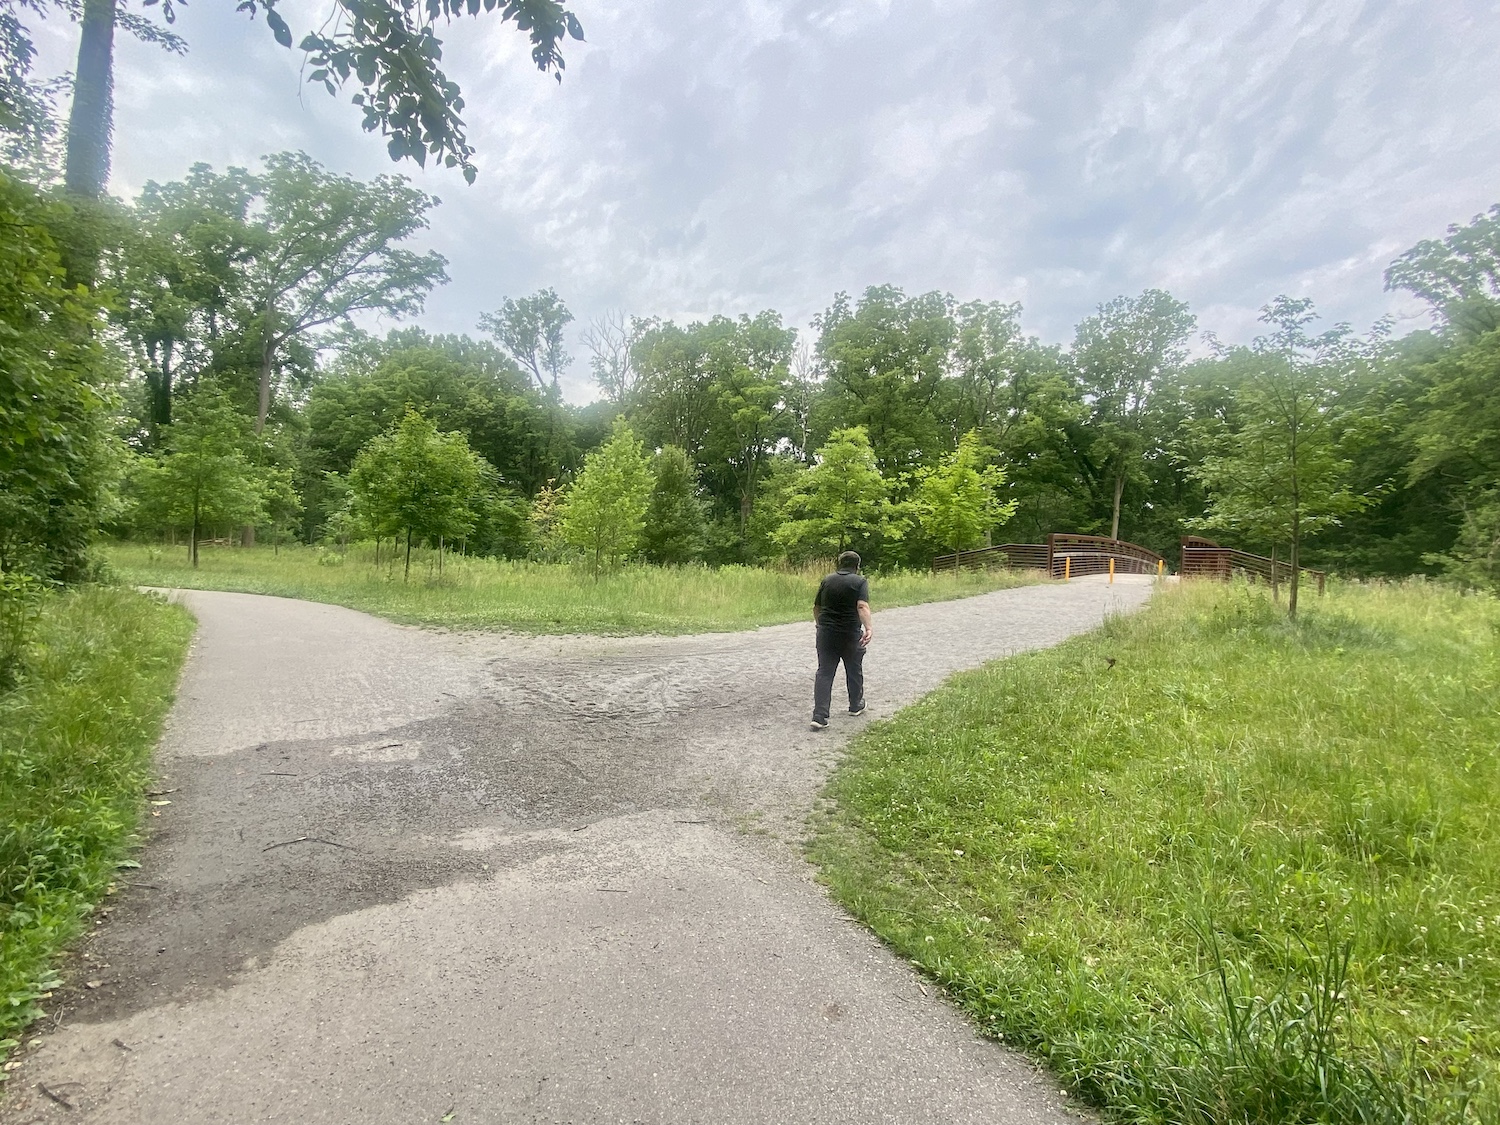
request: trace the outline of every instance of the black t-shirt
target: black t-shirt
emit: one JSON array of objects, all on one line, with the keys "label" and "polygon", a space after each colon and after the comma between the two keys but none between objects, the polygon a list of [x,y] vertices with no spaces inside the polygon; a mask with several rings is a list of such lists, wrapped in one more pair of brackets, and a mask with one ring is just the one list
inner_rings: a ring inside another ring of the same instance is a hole
[{"label": "black t-shirt", "polygon": [[813,604],[819,608],[818,622],[820,628],[835,632],[855,633],[861,631],[857,606],[860,601],[869,602],[870,595],[866,578],[857,572],[840,571],[823,578]]}]

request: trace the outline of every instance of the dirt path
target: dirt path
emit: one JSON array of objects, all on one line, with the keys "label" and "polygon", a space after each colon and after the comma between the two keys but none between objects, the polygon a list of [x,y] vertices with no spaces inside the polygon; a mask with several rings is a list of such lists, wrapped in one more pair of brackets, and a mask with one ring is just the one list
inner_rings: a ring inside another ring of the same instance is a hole
[{"label": "dirt path", "polygon": [[[340,608],[253,595],[185,593],[202,625],[160,756],[162,796],[142,863],[87,947],[84,977],[103,982],[70,998],[64,1019],[23,1055],[0,1122],[396,1124],[533,1122],[770,1123],[1062,1122],[1073,1117],[1054,1087],[1023,1061],[974,1036],[963,1019],[827,899],[793,845],[838,746],[868,720],[840,716],[824,734],[807,731],[813,661],[810,624],[676,639],[455,637],[396,626]],[[1080,581],[878,613],[867,673],[871,718],[887,716],[964,666],[1058,641],[1146,600],[1147,584]]]}]

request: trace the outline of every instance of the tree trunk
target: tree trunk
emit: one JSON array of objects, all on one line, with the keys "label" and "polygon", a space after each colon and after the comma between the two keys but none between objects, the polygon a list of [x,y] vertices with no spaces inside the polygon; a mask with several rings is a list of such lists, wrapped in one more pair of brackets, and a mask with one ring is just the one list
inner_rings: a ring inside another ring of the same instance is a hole
[{"label": "tree trunk", "polygon": [[197,569],[199,564],[199,555],[198,544],[200,533],[200,509],[195,501],[190,536],[190,553],[192,569]]},{"label": "tree trunk", "polygon": [[271,392],[271,380],[276,345],[273,326],[274,303],[268,298],[264,309],[262,351],[259,374],[257,414],[255,433],[258,435],[262,433],[268,416]]},{"label": "tree trunk", "polygon": [[1297,613],[1300,570],[1300,513],[1294,513],[1291,528],[1289,556],[1289,587],[1288,610],[1290,619],[1295,619]]},{"label": "tree trunk", "polygon": [[1277,546],[1273,545],[1271,552],[1271,570],[1270,579],[1273,597],[1273,603],[1279,604],[1279,587],[1277,563]]},{"label": "tree trunk", "polygon": [[90,199],[98,199],[103,195],[109,172],[112,125],[112,55],[118,0],[83,0],[81,35],[72,103],[69,119],[65,171],[65,187],[70,194]]},{"label": "tree trunk", "polygon": [[410,565],[412,534],[411,529],[408,527],[406,538],[405,565],[403,581],[408,583]]},{"label": "tree trunk", "polygon": [[1125,475],[1122,469],[1116,476],[1113,494],[1113,500],[1112,519],[1110,536],[1111,540],[1118,540],[1122,497],[1125,484]]}]

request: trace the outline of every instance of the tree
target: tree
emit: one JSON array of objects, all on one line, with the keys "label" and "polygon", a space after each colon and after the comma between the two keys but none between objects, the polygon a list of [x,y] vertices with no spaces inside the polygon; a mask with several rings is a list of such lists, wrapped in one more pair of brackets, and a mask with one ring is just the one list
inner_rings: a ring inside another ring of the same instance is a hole
[{"label": "tree", "polygon": [[731,476],[740,538],[744,544],[763,467],[787,433],[786,403],[789,387],[789,364],[796,341],[796,330],[783,327],[779,313],[767,310],[752,318],[744,314],[736,321],[717,316],[709,325],[708,366],[710,374],[708,423],[703,452],[706,464],[725,467]]},{"label": "tree", "polygon": [[1415,450],[1407,474],[1409,484],[1439,488],[1459,520],[1457,540],[1448,551],[1429,548],[1427,559],[1464,582],[1500,590],[1500,208],[1500,203],[1465,226],[1451,226],[1446,239],[1423,241],[1395,261],[1387,272],[1387,287],[1408,290],[1429,300],[1441,329],[1411,368],[1417,403],[1403,433]]},{"label": "tree", "polygon": [[561,533],[567,544],[585,553],[596,579],[604,566],[615,566],[639,550],[653,483],[650,464],[639,440],[623,420],[616,421],[610,440],[587,456],[583,470],[564,495],[560,512]]},{"label": "tree", "polygon": [[356,458],[349,478],[359,517],[379,536],[405,536],[404,580],[408,581],[413,540],[432,542],[441,551],[445,541],[462,538],[473,528],[474,514],[470,504],[486,476],[480,460],[460,434],[442,433],[416,410],[409,410],[395,428],[372,439]]},{"label": "tree", "polygon": [[816,454],[816,465],[803,471],[792,486],[784,507],[784,521],[771,537],[792,555],[807,555],[822,551],[838,553],[852,546],[862,548],[880,538],[898,538],[903,530],[889,498],[890,487],[881,474],[868,436],[862,426],[835,430]]},{"label": "tree", "polygon": [[950,355],[956,333],[952,298],[935,292],[909,298],[894,286],[869,287],[853,307],[846,293],[837,294],[831,307],[814,322],[820,333],[816,351],[825,373],[829,405],[842,425],[864,427],[881,471],[891,478],[911,470],[936,453],[942,444],[934,405],[950,367]]},{"label": "tree", "polygon": [[1016,510],[1016,501],[1003,502],[999,496],[1005,481],[1005,473],[989,462],[977,430],[971,430],[960,439],[957,449],[936,468],[923,475],[918,490],[918,504],[922,529],[930,538],[956,552],[979,544],[993,527],[1008,520]]},{"label": "tree", "polygon": [[504,298],[499,310],[481,315],[480,327],[491,334],[507,353],[536,379],[539,390],[557,400],[561,397],[559,382],[560,374],[573,360],[564,348],[563,333],[574,317],[553,289],[548,288],[521,299]]},{"label": "tree", "polygon": [[288,483],[279,478],[270,482],[245,453],[252,440],[247,421],[220,388],[205,385],[183,402],[176,419],[164,432],[163,451],[157,458],[140,462],[135,477],[143,519],[189,530],[189,555],[194,568],[198,567],[200,542],[205,525],[251,524],[265,516],[269,483],[279,504],[293,506],[296,499],[282,494]]},{"label": "tree", "polygon": [[644,525],[643,547],[647,560],[656,564],[679,565],[697,560],[703,550],[706,528],[703,506],[697,495],[697,474],[692,461],[683,450],[669,445],[656,454],[653,464],[653,482]]},{"label": "tree", "polygon": [[108,431],[112,401],[109,385],[118,376],[92,328],[100,309],[88,293],[66,284],[60,245],[66,241],[74,215],[68,206],[47,199],[0,172],[0,346],[0,571],[24,571],[43,578],[73,580],[87,572],[87,551],[107,499],[117,464],[116,445]]},{"label": "tree", "polygon": [[674,323],[652,319],[638,322],[639,331],[632,349],[632,363],[637,375],[637,418],[648,440],[655,444],[678,446],[696,460],[703,444],[709,407],[709,389],[712,379],[708,361],[709,344],[706,327],[696,323],[685,329]]},{"label": "tree", "polygon": [[259,242],[245,287],[245,320],[258,319],[260,354],[256,432],[264,427],[271,400],[276,359],[287,343],[317,329],[350,322],[357,313],[377,312],[398,317],[419,312],[431,287],[446,282],[445,261],[436,251],[420,255],[397,245],[427,226],[427,213],[439,201],[408,186],[403,176],[379,176],[371,184],[329,172],[303,153],[283,153],[266,158],[264,172],[255,179],[259,208],[253,223]]},{"label": "tree", "polygon": [[112,295],[109,317],[121,331],[146,384],[147,402],[144,423],[148,448],[171,421],[174,389],[185,379],[190,384],[211,368],[226,337],[236,332],[235,306],[242,303],[247,273],[259,243],[249,221],[258,190],[256,179],[243,169],[231,169],[221,176],[206,165],[197,164],[183,181],[163,185],[147,182],[119,244],[105,251],[103,267]]},{"label": "tree", "polygon": [[1186,305],[1162,290],[1149,289],[1136,298],[1119,297],[1101,306],[1098,313],[1079,324],[1071,356],[1090,412],[1084,458],[1094,480],[1110,493],[1110,539],[1119,538],[1122,497],[1129,479],[1143,476],[1143,458],[1156,436],[1150,424],[1157,391],[1180,372],[1186,360],[1186,343],[1197,322]]},{"label": "tree", "polygon": [[[309,63],[308,79],[334,94],[352,79],[360,88],[351,101],[363,109],[363,129],[389,137],[387,148],[392,160],[410,158],[423,165],[429,153],[461,171],[471,184],[476,175],[461,116],[464,105],[460,89],[441,70],[442,44],[433,27],[437,19],[480,14],[479,0],[336,0],[336,16],[300,41]],[[125,8],[122,0],[80,0],[59,5],[80,17],[81,31],[73,104],[69,119],[66,182],[69,192],[92,200],[101,197],[108,179],[113,121],[113,51],[116,26],[176,51],[186,49],[180,37]],[[583,30],[575,16],[555,0],[489,0],[481,7],[529,34],[534,64],[560,78],[564,65],[559,45],[566,36],[582,40]],[[291,48],[294,34],[272,0],[239,0],[238,9],[254,18],[261,12],[278,44]],[[175,21],[174,0],[161,0],[166,23]],[[22,27],[14,36],[29,49],[30,37]],[[41,13],[41,2],[27,5]]]},{"label": "tree", "polygon": [[[116,27],[121,26],[144,41],[156,43],[179,53],[186,47],[180,37],[125,8],[121,0],[81,0],[77,6],[63,2],[59,6],[78,15],[81,30],[68,127],[64,183],[69,193],[89,200],[101,197],[108,179],[113,126],[113,52]],[[163,15],[169,24],[176,18],[173,0],[163,0]]]},{"label": "tree", "polygon": [[1210,492],[1209,512],[1196,525],[1242,530],[1254,537],[1288,545],[1289,615],[1296,618],[1303,541],[1366,503],[1346,487],[1350,466],[1339,454],[1334,414],[1337,385],[1351,364],[1363,359],[1362,350],[1343,324],[1315,338],[1306,329],[1316,317],[1311,300],[1281,297],[1264,308],[1261,319],[1276,331],[1253,342],[1245,358],[1252,372],[1237,394],[1238,428],[1224,434],[1217,453],[1206,457],[1196,474]]},{"label": "tree", "polygon": [[590,351],[590,366],[595,381],[610,402],[622,408],[629,402],[635,389],[637,373],[632,361],[632,349],[640,332],[644,330],[643,322],[617,311],[610,311],[592,320],[582,339]]}]

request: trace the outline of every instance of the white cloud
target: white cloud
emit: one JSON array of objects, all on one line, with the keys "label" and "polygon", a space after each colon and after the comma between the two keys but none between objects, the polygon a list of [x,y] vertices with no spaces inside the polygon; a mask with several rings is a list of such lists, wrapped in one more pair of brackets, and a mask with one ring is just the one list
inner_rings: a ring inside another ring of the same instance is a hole
[{"label": "white cloud", "polygon": [[[427,324],[462,332],[502,298],[553,285],[583,321],[607,307],[686,318],[775,307],[804,326],[836,291],[882,282],[1027,303],[1026,323],[1048,339],[1066,339],[1079,318],[1113,295],[1162,285],[1193,304],[1203,326],[1233,340],[1254,332],[1256,310],[1279,291],[1312,295],[1330,318],[1364,324],[1391,310],[1411,315],[1412,303],[1382,291],[1381,269],[1393,254],[1500,199],[1500,88],[1491,77],[1500,42],[1500,4],[1470,0],[1438,5],[1400,0],[1264,0],[1235,4],[853,0],[639,0],[629,5],[575,0],[590,41],[571,45],[561,86],[532,69],[522,37],[489,19],[453,25],[446,62],[464,86],[482,177],[472,189],[451,173],[407,171],[442,199],[430,242],[451,259],[453,283],[431,301]],[[302,147],[330,166],[364,176],[390,170],[380,139],[360,134],[355,109],[297,85],[298,58],[221,4],[185,8],[180,26],[194,48],[183,61],[134,45],[121,50],[115,187],[181,175],[194,160],[244,163],[277,148]],[[63,37],[55,24],[47,42],[55,64]]]}]

